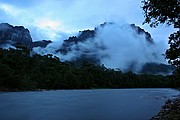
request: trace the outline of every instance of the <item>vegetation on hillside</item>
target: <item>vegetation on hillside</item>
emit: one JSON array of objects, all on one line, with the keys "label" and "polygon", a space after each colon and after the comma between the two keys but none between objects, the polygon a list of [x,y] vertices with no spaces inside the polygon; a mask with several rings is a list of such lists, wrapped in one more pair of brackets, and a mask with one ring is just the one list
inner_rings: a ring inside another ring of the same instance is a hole
[{"label": "vegetation on hillside", "polygon": [[42,56],[38,54],[30,55],[30,50],[20,47],[16,49],[0,49],[0,89],[15,90],[26,90],[49,89],[80,89],[103,88],[134,88],[139,87],[137,88],[146,87],[179,87],[180,83],[180,80],[178,80],[178,74],[169,76],[155,75],[142,74],[138,75],[134,73],[130,72],[124,73],[120,70],[109,69],[103,66],[99,66],[85,62],[80,63],[82,64],[78,67],[71,62],[61,62],[59,58],[50,54]]}]

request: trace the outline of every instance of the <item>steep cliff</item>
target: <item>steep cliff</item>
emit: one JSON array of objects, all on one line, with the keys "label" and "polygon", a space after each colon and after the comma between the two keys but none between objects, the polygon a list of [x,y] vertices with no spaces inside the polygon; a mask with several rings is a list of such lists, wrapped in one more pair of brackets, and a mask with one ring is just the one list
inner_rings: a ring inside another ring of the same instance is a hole
[{"label": "steep cliff", "polygon": [[53,41],[48,40],[34,41],[34,43],[30,34],[30,31],[22,26],[13,26],[7,23],[1,23],[0,26],[0,46],[4,46],[4,45],[8,44],[12,46],[21,45],[30,49],[34,47],[43,47],[43,48],[47,46],[48,44],[52,42]]},{"label": "steep cliff", "polygon": [[18,42],[18,44],[22,44],[29,48],[30,48],[31,44],[32,44],[32,40],[29,30],[24,28],[23,26],[13,26],[7,23],[1,23],[0,26],[0,43],[3,44],[7,44],[16,45]]}]

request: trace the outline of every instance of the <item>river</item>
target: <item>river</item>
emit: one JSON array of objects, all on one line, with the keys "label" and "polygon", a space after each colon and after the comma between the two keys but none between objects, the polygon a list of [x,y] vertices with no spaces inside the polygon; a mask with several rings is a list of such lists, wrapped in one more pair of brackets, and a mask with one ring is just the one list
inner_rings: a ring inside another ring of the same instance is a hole
[{"label": "river", "polygon": [[60,90],[54,91],[32,92],[0,92],[0,120],[147,120],[158,112],[167,99],[170,99],[179,94],[179,91],[173,89],[169,89],[163,88],[165,89],[109,89],[87,90]]}]

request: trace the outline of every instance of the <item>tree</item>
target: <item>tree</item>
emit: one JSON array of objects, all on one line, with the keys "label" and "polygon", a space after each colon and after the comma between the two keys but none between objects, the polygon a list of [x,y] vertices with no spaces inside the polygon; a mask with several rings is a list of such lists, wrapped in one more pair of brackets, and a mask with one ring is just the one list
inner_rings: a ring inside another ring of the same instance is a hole
[{"label": "tree", "polygon": [[169,38],[169,41],[170,47],[166,52],[166,59],[168,59],[169,63],[180,69],[180,14],[179,16],[180,10],[180,0],[143,0],[142,3],[142,8],[144,12],[145,19],[143,24],[148,23],[146,24],[150,24],[150,27],[156,27],[160,24],[162,24],[173,25],[174,28],[177,28],[177,31],[171,34]]},{"label": "tree", "polygon": [[180,31],[178,31],[170,35],[169,40],[170,47],[166,52],[166,58],[170,59],[169,62],[170,63],[178,68],[180,68]]}]

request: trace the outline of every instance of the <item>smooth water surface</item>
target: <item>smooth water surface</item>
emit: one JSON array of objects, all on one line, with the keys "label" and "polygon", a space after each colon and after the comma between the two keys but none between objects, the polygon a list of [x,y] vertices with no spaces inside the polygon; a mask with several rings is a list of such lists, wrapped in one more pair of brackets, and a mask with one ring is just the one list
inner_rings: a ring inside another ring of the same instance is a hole
[{"label": "smooth water surface", "polygon": [[171,99],[174,96],[179,94],[179,91],[172,89],[104,89],[100,90],[60,90],[56,91],[34,92],[0,92],[0,120],[146,120],[155,115],[159,111],[161,107],[167,99]]}]

